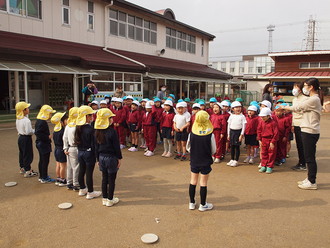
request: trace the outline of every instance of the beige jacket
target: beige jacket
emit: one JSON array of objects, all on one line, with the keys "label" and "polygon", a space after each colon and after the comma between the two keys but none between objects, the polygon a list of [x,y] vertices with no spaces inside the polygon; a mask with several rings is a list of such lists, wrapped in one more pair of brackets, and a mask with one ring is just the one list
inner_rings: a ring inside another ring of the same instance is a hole
[{"label": "beige jacket", "polygon": [[[295,126],[300,127],[302,118],[303,116],[303,112],[293,112],[292,126]],[[295,106],[300,103],[308,99],[308,97],[301,93],[296,97],[294,98],[292,102],[293,106]]]},{"label": "beige jacket", "polygon": [[301,123],[300,128],[301,126],[301,131],[304,132],[312,134],[319,134],[320,132],[320,120],[322,109],[320,99],[318,95],[312,95],[314,96],[310,97],[306,100],[295,105],[290,107],[291,112],[292,111],[299,112],[303,112],[302,117]]}]

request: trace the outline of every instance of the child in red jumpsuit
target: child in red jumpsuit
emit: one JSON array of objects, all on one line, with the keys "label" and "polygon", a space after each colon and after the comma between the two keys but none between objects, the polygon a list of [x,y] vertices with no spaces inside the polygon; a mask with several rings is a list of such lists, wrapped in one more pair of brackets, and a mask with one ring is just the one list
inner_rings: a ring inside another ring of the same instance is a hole
[{"label": "child in red jumpsuit", "polygon": [[272,173],[276,156],[277,149],[278,133],[277,123],[271,119],[271,110],[268,108],[263,108],[260,112],[259,116],[263,120],[259,123],[258,130],[258,139],[260,144],[261,150],[261,167],[259,172],[265,172],[268,174]]},{"label": "child in red jumpsuit", "polygon": [[123,100],[120,98],[115,98],[115,106],[113,109],[115,115],[113,118],[113,122],[114,128],[117,133],[120,143],[120,149],[126,148],[125,147],[125,141],[124,124],[122,123],[126,122],[127,116],[127,114],[125,108],[123,108]]},{"label": "child in red jumpsuit", "polygon": [[154,151],[156,146],[156,136],[157,128],[156,124],[157,120],[157,112],[155,108],[156,107],[152,105],[155,104],[151,101],[147,102],[147,103],[145,108],[146,112],[142,117],[142,126],[141,133],[143,133],[145,138],[146,144],[148,148],[148,151],[143,154],[148,157],[149,157],[154,155]]},{"label": "child in red jumpsuit", "polygon": [[213,126],[213,135],[214,133],[216,143],[217,151],[213,156],[215,164],[216,163],[221,163],[220,159],[223,151],[223,140],[225,135],[226,137],[226,126],[227,124],[225,119],[223,115],[221,114],[222,106],[220,103],[217,102],[213,104],[213,110],[214,114],[210,116],[210,120]]},{"label": "child in red jumpsuit", "polygon": [[174,109],[173,106],[173,102],[170,100],[166,100],[164,103],[164,107],[165,111],[163,112],[161,117],[160,120],[160,125],[164,146],[164,152],[161,157],[165,157],[168,158],[172,156],[172,140],[174,136],[173,119],[175,115]]},{"label": "child in red jumpsuit", "polygon": [[247,146],[247,157],[244,161],[244,163],[254,164],[254,148],[257,142],[257,131],[259,120],[257,114],[257,108],[258,107],[250,105],[248,109],[248,114],[246,117],[247,125],[246,123],[245,136],[245,143]]}]

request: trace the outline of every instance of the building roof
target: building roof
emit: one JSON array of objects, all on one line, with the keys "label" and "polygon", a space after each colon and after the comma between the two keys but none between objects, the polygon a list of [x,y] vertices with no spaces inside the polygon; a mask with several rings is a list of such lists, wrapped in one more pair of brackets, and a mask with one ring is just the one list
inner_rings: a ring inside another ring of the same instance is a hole
[{"label": "building roof", "polygon": [[279,52],[269,53],[268,55],[269,57],[286,56],[291,56],[308,55],[315,55],[330,54],[330,50],[314,50],[312,51],[301,51],[283,52]]},{"label": "building roof", "polygon": [[113,49],[108,49],[111,53],[104,51],[102,47],[94,46],[71,42],[39,37],[0,31],[0,59],[32,62],[56,63],[74,65],[87,69],[93,69],[144,73],[148,72],[157,73],[162,73],[200,77],[222,79],[231,79],[231,75],[214,69],[202,64],[193,63],[161,57]]},{"label": "building roof", "polygon": [[259,78],[277,79],[275,78],[282,79],[291,79],[308,78],[312,77],[323,78],[330,78],[330,72],[326,71],[320,71],[316,72],[271,72],[266,74]]},{"label": "building roof", "polygon": [[[190,32],[194,32],[198,34],[206,37],[211,41],[215,39],[216,38],[215,36],[211,34],[191,26],[171,18],[168,18],[168,15],[164,15],[161,13],[147,9],[124,0],[103,0],[101,1],[109,3],[113,2],[113,6],[117,6],[126,9],[128,9],[132,11],[137,14],[140,13],[151,18],[170,24],[177,28],[181,28],[183,31]],[[167,9],[166,8],[165,13],[166,14],[166,10],[169,10]],[[175,14],[172,11],[173,15]]]}]

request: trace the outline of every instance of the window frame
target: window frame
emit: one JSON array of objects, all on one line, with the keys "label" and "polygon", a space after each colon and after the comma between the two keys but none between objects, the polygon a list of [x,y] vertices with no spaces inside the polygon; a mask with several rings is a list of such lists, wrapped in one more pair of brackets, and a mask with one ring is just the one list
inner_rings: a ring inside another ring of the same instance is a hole
[{"label": "window frame", "polygon": [[[25,5],[24,8],[20,8],[12,7],[10,6],[10,2],[9,0],[5,0],[5,9],[0,9],[0,14],[1,12],[17,16],[34,19],[37,20],[43,20],[42,17],[42,0],[37,0],[38,5],[37,8],[37,15],[38,17],[31,15],[29,15],[28,8],[28,4],[24,4]],[[18,13],[16,13],[10,8],[17,9]],[[21,5],[23,6],[23,4]]]},{"label": "window frame", "polygon": [[[93,1],[89,1],[89,0],[87,2],[87,30],[90,31],[95,31],[95,3]],[[93,5],[93,12],[90,12],[89,9],[89,3],[92,3]],[[93,27],[91,30],[90,25],[90,17],[92,17],[92,27]]]},{"label": "window frame", "polygon": [[[62,0],[62,25],[66,26],[70,26],[71,23],[70,18],[71,20],[70,15],[71,17],[70,12],[70,0],[67,1],[69,1],[69,5],[67,6],[68,5],[64,5],[64,0]],[[64,10],[67,10],[68,12],[68,23],[65,23],[64,16]]]},{"label": "window frame", "polygon": [[188,53],[196,55],[196,36],[192,35],[186,33],[172,28],[166,27],[165,40],[166,38],[165,44],[166,48]]}]

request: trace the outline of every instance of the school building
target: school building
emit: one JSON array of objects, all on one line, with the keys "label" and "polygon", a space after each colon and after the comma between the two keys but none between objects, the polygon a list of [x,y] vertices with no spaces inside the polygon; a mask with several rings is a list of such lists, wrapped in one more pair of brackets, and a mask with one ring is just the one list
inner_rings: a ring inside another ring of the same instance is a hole
[{"label": "school building", "polygon": [[92,80],[98,89],[97,101],[105,94],[113,94],[117,85],[122,85],[125,92],[138,97],[151,97],[157,94],[159,85],[167,84],[167,94],[172,93],[178,98],[190,97],[191,99],[200,98],[207,100],[219,93],[224,95],[230,87],[232,75],[208,67],[209,44],[216,36],[176,20],[174,12],[170,9],[153,11],[123,0],[23,0],[0,0],[0,83],[2,90],[0,94],[2,108],[13,110],[16,102],[24,100],[31,103],[33,108],[39,108],[44,102],[54,107],[64,106],[73,99],[75,106],[79,106],[83,100],[82,90],[88,80]]}]

